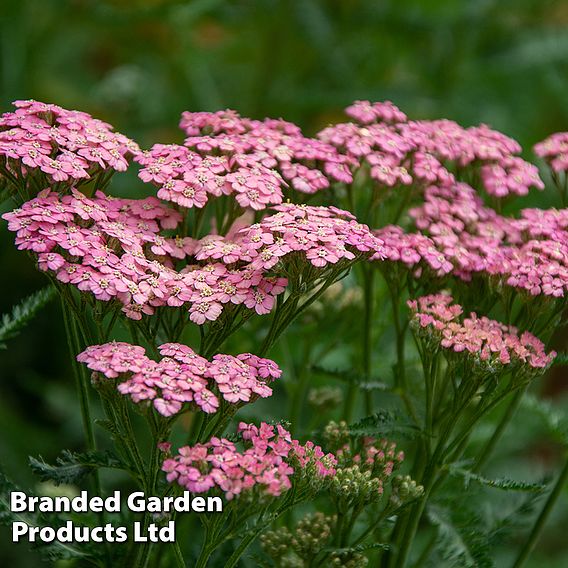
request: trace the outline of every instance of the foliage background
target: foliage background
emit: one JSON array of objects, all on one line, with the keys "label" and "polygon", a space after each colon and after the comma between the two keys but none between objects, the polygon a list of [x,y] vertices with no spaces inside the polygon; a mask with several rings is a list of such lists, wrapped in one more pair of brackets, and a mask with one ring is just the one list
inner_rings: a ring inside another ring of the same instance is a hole
[{"label": "foliage background", "polygon": [[[309,135],[340,116],[341,109],[354,99],[392,100],[413,118],[451,118],[465,125],[484,122],[520,140],[531,160],[530,146],[553,131],[568,130],[568,2],[548,0],[193,0],[3,0],[0,4],[0,109],[5,112],[13,99],[32,98],[83,110],[106,120],[144,146],[182,140],[177,124],[181,111],[234,108],[245,115],[282,117],[299,123]],[[0,356],[0,464],[26,488],[35,483],[27,468],[27,456],[40,454],[52,461],[62,447],[81,447],[82,437],[59,309],[53,301]],[[499,471],[537,479],[557,465],[558,449],[544,432],[541,423],[520,411],[508,437],[506,455],[494,465]],[[0,314],[45,283],[25,254],[17,253],[3,222],[0,226]],[[529,565],[542,568],[568,566],[568,554],[564,533],[568,517],[567,491]],[[16,567],[38,565],[36,555],[10,543],[8,531],[0,531],[0,564]],[[540,394],[561,408],[567,408],[565,372],[560,368],[540,384]],[[136,191],[135,173],[117,177],[113,185],[125,194]],[[523,205],[547,206],[546,194],[525,199]],[[292,334],[287,349],[299,352],[301,336]],[[278,408],[261,410],[286,419]],[[567,339],[559,335],[556,348],[563,349]],[[276,395],[285,399],[285,389],[281,386]],[[506,564],[507,548],[499,552]],[[514,537],[522,541],[523,529]]]}]

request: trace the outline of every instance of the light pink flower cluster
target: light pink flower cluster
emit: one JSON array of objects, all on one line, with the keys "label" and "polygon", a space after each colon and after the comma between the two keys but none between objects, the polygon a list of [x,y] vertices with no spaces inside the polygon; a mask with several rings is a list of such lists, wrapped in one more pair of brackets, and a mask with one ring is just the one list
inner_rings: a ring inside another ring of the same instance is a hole
[{"label": "light pink flower cluster", "polygon": [[224,493],[226,498],[230,500],[237,496],[256,489],[263,493],[277,497],[291,488],[293,476],[307,476],[322,479],[335,475],[336,458],[331,454],[325,455],[320,447],[309,442],[304,445],[293,439],[288,431],[280,425],[274,426],[262,422],[259,427],[241,422],[238,428],[245,449],[240,451],[236,444],[224,438],[213,437],[208,443],[179,448],[177,456],[164,460],[162,470],[167,473],[168,482],[175,483],[194,493],[204,493],[216,487]]},{"label": "light pink flower cluster", "polygon": [[478,317],[473,311],[468,318],[461,318],[463,310],[461,306],[453,302],[453,298],[449,294],[441,293],[419,298],[408,302],[418,333],[425,329],[429,337],[434,337],[443,348],[458,353],[464,352],[490,364],[512,365],[541,370],[547,368],[557,355],[553,350],[547,354],[543,343],[529,332],[519,333],[515,327],[506,325],[486,317]]},{"label": "light pink flower cluster", "polygon": [[457,184],[451,187],[430,187],[425,190],[423,205],[409,210],[417,227],[431,239],[439,251],[454,268],[452,273],[468,281],[475,274],[486,275],[497,280],[501,284],[521,289],[534,296],[541,295],[563,298],[568,290],[568,210],[554,210],[546,211],[535,209],[522,210],[519,218],[506,217],[485,206],[474,190],[465,184]]},{"label": "light pink flower cluster", "polygon": [[151,182],[159,188],[157,195],[163,200],[173,202],[185,208],[203,208],[211,197],[219,197],[223,195],[234,195],[237,202],[243,208],[249,207],[255,210],[260,210],[272,205],[281,203],[283,199],[282,188],[287,186],[279,173],[244,154],[202,155],[183,146],[156,144],[152,149],[137,156],[136,160],[143,166],[138,176],[145,182]]},{"label": "light pink flower cluster", "polygon": [[[140,319],[143,314],[152,314],[157,307],[165,306],[174,307],[188,306],[191,320],[199,325],[217,319],[226,304],[243,304],[261,314],[270,311],[276,295],[283,292],[286,281],[281,278],[264,277],[261,271],[250,266],[233,264],[237,259],[226,257],[223,262],[196,263],[191,260],[197,245],[191,238],[162,237],[159,230],[175,228],[181,219],[179,213],[165,206],[156,198],[133,200],[111,198],[99,192],[91,199],[74,190],[71,195],[61,196],[53,192],[43,192],[20,208],[4,215],[10,230],[16,232],[17,248],[36,252],[40,269],[54,273],[59,282],[69,283],[103,301],[118,300],[129,319]],[[180,271],[175,268],[180,259],[189,261]]]},{"label": "light pink flower cluster", "polygon": [[108,170],[123,171],[127,169],[129,157],[139,154],[139,148],[137,144],[125,136],[112,130],[112,126],[94,118],[83,112],[66,110],[56,105],[30,101],[15,101],[16,111],[3,114],[0,118],[0,156],[4,158],[4,165],[11,174],[17,177],[33,170],[40,170],[53,183],[69,181],[76,184],[91,177],[95,173]]},{"label": "light pink flower cluster", "polygon": [[553,134],[544,140],[535,145],[534,148],[535,154],[540,157],[545,159],[555,173],[568,171],[568,132],[559,132]]},{"label": "light pink flower cluster", "polygon": [[361,100],[363,101],[356,101],[345,109],[345,114],[361,124],[371,124],[377,122],[395,123],[406,122],[407,116],[395,105],[390,101],[376,102],[372,103],[369,101]]},{"label": "light pink flower cluster", "polygon": [[358,101],[345,110],[349,117],[355,119],[356,123],[341,123],[326,128],[318,134],[320,139],[334,146],[349,158],[367,166],[371,177],[382,185],[390,187],[398,185],[425,184],[452,185],[464,167],[480,168],[483,185],[488,194],[498,197],[504,197],[512,194],[525,195],[531,186],[542,190],[544,185],[535,166],[518,157],[521,148],[516,141],[484,125],[465,128],[450,120],[419,121],[408,121],[405,115],[391,103],[371,103],[367,101]]},{"label": "light pink flower cluster", "polygon": [[212,113],[202,112],[183,112],[180,126],[188,136],[184,142],[187,146],[204,155],[221,154],[233,155],[236,161],[246,160],[278,171],[284,179],[297,191],[310,194],[329,187],[331,181],[351,183],[352,179],[351,167],[356,164],[352,158],[341,154],[331,145],[319,140],[303,136],[300,128],[289,122],[267,118],[262,121],[246,118],[231,110]]},{"label": "light pink flower cluster", "polygon": [[147,357],[143,347],[121,342],[112,342],[101,345],[90,346],[77,357],[78,361],[87,365],[89,369],[108,378],[119,378],[118,391],[136,403],[150,401],[155,409],[164,416],[169,417],[191,407],[185,406],[191,403],[205,413],[215,413],[219,407],[219,397],[232,404],[243,404],[271,396],[272,392],[269,384],[281,375],[281,369],[272,361],[247,353],[236,356],[217,354],[210,361],[198,355],[188,346],[175,343],[165,343],[158,348],[163,358],[157,362]]},{"label": "light pink flower cluster", "polygon": [[265,218],[259,223],[241,230],[242,246],[252,260],[251,266],[265,270],[272,268],[285,256],[295,254],[306,258],[315,268],[323,268],[337,263],[343,260],[351,261],[363,255],[383,256],[383,242],[372,234],[368,227],[357,222],[351,213],[332,207],[323,207],[289,204],[284,204],[273,208],[279,213]]}]

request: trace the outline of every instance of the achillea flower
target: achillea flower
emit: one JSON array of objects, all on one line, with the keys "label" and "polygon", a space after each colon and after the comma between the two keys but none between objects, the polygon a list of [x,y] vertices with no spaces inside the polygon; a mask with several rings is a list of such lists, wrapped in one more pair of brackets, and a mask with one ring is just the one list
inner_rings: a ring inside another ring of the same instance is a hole
[{"label": "achillea flower", "polygon": [[383,256],[371,257],[371,260],[383,260],[386,256],[386,260],[393,262],[399,262],[410,268],[418,268],[422,265],[428,268],[438,276],[442,276],[453,271],[454,266],[442,252],[436,247],[436,243],[430,238],[419,233],[405,233],[401,227],[389,225],[373,233],[383,241]]},{"label": "achillea flower", "polygon": [[[123,311],[130,319],[141,319],[144,314],[152,314],[157,306],[187,307],[192,321],[200,325],[218,318],[226,304],[244,304],[261,315],[270,311],[275,296],[283,292],[287,280],[264,276],[263,270],[250,267],[251,258],[237,245],[211,239],[200,242],[187,238],[162,237],[160,230],[176,228],[182,216],[153,197],[140,200],[115,199],[98,192],[90,199],[73,189],[70,195],[62,196],[46,190],[19,208],[3,216],[8,222],[8,228],[16,233],[16,247],[36,253],[40,269],[52,272],[60,282],[71,284],[105,302],[116,300],[123,306]],[[187,262],[179,272],[174,268],[181,259]]]},{"label": "achillea flower", "polygon": [[55,105],[30,100],[14,102],[15,111],[3,114],[0,118],[0,154],[5,160],[5,166],[12,175],[18,176],[21,170],[27,176],[33,171],[41,171],[51,183],[66,182],[74,186],[98,173],[109,170],[123,171],[127,168],[129,158],[138,154],[140,150],[137,144],[123,135],[113,131],[111,125],[93,118],[85,112],[67,110]]},{"label": "achillea flower", "polygon": [[183,146],[156,144],[152,149],[137,156],[135,160],[144,166],[138,175],[143,181],[151,182],[159,188],[157,196],[161,199],[175,203],[185,208],[203,208],[211,197],[218,197],[222,195],[233,195],[241,207],[259,210],[275,204],[281,203],[283,198],[282,191],[286,184],[278,172],[256,161],[242,158],[238,160],[238,155],[204,156]]},{"label": "achillea flower", "polygon": [[568,210],[553,210],[545,211],[532,209],[522,210],[519,218],[505,217],[485,206],[473,188],[465,184],[458,184],[451,187],[430,187],[425,190],[423,204],[410,210],[410,215],[419,229],[430,238],[438,250],[453,266],[453,275],[468,281],[475,275],[487,277],[498,285],[504,285],[516,288],[532,296],[564,297],[568,289]]},{"label": "achillea flower", "polygon": [[245,161],[249,167],[255,164],[278,172],[289,185],[298,192],[310,194],[328,188],[331,182],[351,183],[352,179],[351,167],[356,163],[347,156],[341,154],[331,145],[319,140],[303,136],[299,127],[283,120],[266,119],[262,121],[242,117],[234,111],[229,110],[213,113],[196,112],[198,113],[184,112],[179,126],[188,134],[184,144],[206,157],[215,152],[230,157],[230,162],[241,163]]},{"label": "achillea flower", "polygon": [[564,172],[568,170],[568,132],[559,132],[553,134],[541,142],[540,142],[534,146],[534,151],[536,155],[546,160],[554,172]]},{"label": "achillea flower", "polygon": [[274,215],[262,219],[260,223],[245,228],[240,231],[241,246],[251,260],[251,266],[257,269],[267,270],[273,267],[285,257],[292,254],[304,256],[315,268],[323,268],[337,263],[341,260],[351,261],[358,257],[373,255],[378,258],[383,256],[383,242],[372,234],[366,225],[359,224],[350,213],[331,207],[300,206],[292,204],[284,204],[273,208],[278,212]]},{"label": "achillea flower", "polygon": [[96,373],[110,379],[120,379],[117,388],[122,395],[129,396],[133,403],[149,401],[160,414],[169,418],[185,409],[197,408],[206,413],[217,412],[220,397],[232,404],[242,404],[271,396],[272,390],[269,384],[282,374],[275,362],[248,353],[235,356],[218,354],[210,361],[198,355],[189,346],[173,343],[163,344],[158,348],[163,358],[157,362],[147,357],[144,348],[121,342],[112,342],[101,345],[90,346],[78,356],[77,360]]},{"label": "achillea flower", "polygon": [[553,351],[546,353],[544,344],[529,332],[519,333],[516,327],[508,326],[484,316],[480,317],[472,311],[469,317],[463,318],[461,305],[453,303],[453,299],[449,294],[441,293],[420,298],[407,302],[412,313],[413,325],[419,335],[423,334],[430,340],[436,343],[443,349],[457,353],[464,353],[478,361],[493,368],[510,365],[529,373],[542,373],[552,362],[557,354]]},{"label": "achillea flower", "polygon": [[274,426],[262,422],[259,427],[241,422],[238,429],[242,442],[243,450],[239,450],[236,443],[223,438],[212,438],[209,442],[191,447],[187,446],[180,448],[177,455],[164,461],[161,468],[166,473],[167,480],[195,493],[204,493],[213,488],[222,491],[229,500],[252,491],[258,491],[262,494],[277,497],[292,487],[292,480],[308,477],[313,484],[316,479],[320,481],[335,474],[336,458],[331,454],[324,454],[319,446],[315,446],[310,442],[304,445],[293,439],[288,431],[280,425]]},{"label": "achillea flower", "polygon": [[317,135],[321,140],[335,147],[352,161],[369,167],[369,176],[383,186],[390,187],[415,184],[419,186],[433,183],[444,186],[453,184],[466,165],[471,171],[481,167],[481,180],[486,193],[498,197],[514,194],[525,195],[531,186],[543,190],[543,184],[535,167],[517,156],[522,149],[516,141],[484,125],[465,128],[450,120],[419,121],[408,121],[405,115],[391,103],[372,103],[368,101],[357,101],[346,109],[346,114],[360,123],[341,123],[326,128]]},{"label": "achillea flower", "polygon": [[389,101],[371,103],[368,101],[356,101],[345,109],[345,113],[350,117],[356,120],[362,124],[369,124],[377,122],[398,123],[407,121],[407,117],[399,108]]}]

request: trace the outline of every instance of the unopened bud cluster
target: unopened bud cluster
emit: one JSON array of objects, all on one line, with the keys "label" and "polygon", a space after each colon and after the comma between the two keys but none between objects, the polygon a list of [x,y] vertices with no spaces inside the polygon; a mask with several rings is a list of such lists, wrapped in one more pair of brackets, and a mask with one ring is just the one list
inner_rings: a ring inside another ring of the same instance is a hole
[{"label": "unopened bud cluster", "polygon": [[260,539],[263,551],[275,561],[280,568],[296,566],[302,567],[307,565],[329,545],[333,528],[336,522],[336,516],[327,516],[320,512],[305,515],[297,524],[295,529],[292,533],[285,527],[264,533]]},{"label": "unopened bud cluster", "polygon": [[407,502],[415,500],[422,496],[425,489],[409,476],[395,475],[392,480],[391,485],[392,490],[391,497],[391,501],[395,506],[399,506]]},{"label": "unopened bud cluster", "polygon": [[334,567],[349,568],[363,568],[367,566],[369,562],[368,558],[361,553],[353,552],[333,552],[330,558],[330,566]]}]

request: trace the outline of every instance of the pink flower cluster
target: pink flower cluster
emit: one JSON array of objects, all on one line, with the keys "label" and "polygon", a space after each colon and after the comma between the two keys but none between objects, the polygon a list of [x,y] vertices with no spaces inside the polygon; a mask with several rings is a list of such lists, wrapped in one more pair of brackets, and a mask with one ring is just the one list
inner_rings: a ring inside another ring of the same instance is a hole
[{"label": "pink flower cluster", "polygon": [[233,155],[238,162],[244,159],[249,163],[255,163],[278,171],[281,175],[297,192],[312,194],[329,187],[331,182],[351,183],[352,179],[351,168],[357,163],[351,158],[340,153],[332,146],[320,140],[303,136],[300,128],[289,122],[267,118],[262,121],[246,118],[231,110],[212,113],[204,112],[184,112],[179,126],[187,133],[185,145],[205,155],[218,153]]},{"label": "pink flower cluster", "polygon": [[180,307],[188,304],[191,321],[200,324],[217,319],[226,304],[243,304],[259,313],[267,313],[271,309],[275,296],[284,291],[285,279],[264,277],[262,272],[249,266],[235,266],[233,258],[226,258],[227,262],[213,262],[206,264],[188,263],[179,272],[175,265],[181,260],[190,260],[197,244],[192,239],[163,237],[159,230],[175,228],[181,219],[179,213],[165,206],[155,198],[132,200],[111,198],[99,192],[91,199],[74,189],[71,195],[61,196],[53,192],[43,192],[20,208],[4,215],[10,230],[16,232],[17,248],[36,252],[40,269],[53,272],[59,281],[70,284],[102,301],[118,300],[129,319],[140,319],[143,314],[152,314],[159,306]]},{"label": "pink flower cluster", "polygon": [[473,311],[468,318],[461,318],[463,310],[459,304],[455,304],[449,294],[442,293],[426,296],[407,302],[419,333],[424,330],[428,333],[428,337],[435,337],[442,347],[457,353],[464,352],[490,364],[515,365],[540,370],[547,368],[552,362],[557,354],[553,351],[547,354],[543,343],[529,332],[524,332],[520,335],[515,327],[506,325],[486,317],[478,317]]},{"label": "pink flower cluster", "polygon": [[320,268],[335,264],[342,260],[351,261],[362,255],[383,256],[383,242],[372,234],[368,227],[357,222],[351,213],[332,207],[323,207],[288,204],[273,207],[279,212],[274,215],[264,218],[261,222],[240,230],[243,247],[252,260],[251,266],[265,270],[272,268],[285,256],[299,253],[315,267]]},{"label": "pink flower cluster", "polygon": [[454,270],[454,266],[445,254],[438,249],[434,240],[420,233],[405,233],[401,226],[390,225],[373,232],[384,242],[383,255],[373,255],[370,260],[387,260],[391,262],[399,262],[409,268],[413,268],[415,276],[420,276],[422,267],[427,268],[439,277],[450,273]]},{"label": "pink flower cluster", "polygon": [[545,188],[536,167],[517,156],[521,150],[517,142],[485,125],[465,129],[451,120],[419,121],[408,121],[405,115],[391,103],[371,103],[367,101],[357,101],[345,111],[357,123],[341,123],[326,128],[318,134],[320,139],[334,146],[349,158],[369,167],[371,178],[388,187],[399,185],[423,184],[452,185],[464,167],[480,168],[481,180],[487,193],[497,197],[504,197],[512,194],[525,195],[530,187]]},{"label": "pink flower cluster", "polygon": [[[568,288],[568,210],[550,210],[528,209],[520,211],[520,218],[505,217],[485,206],[474,190],[465,184],[457,184],[452,187],[430,187],[425,190],[423,204],[410,210],[410,214],[418,228],[433,242],[440,253],[453,267],[453,273],[463,279],[468,280],[475,274],[485,274],[502,284],[523,290],[532,295],[544,295],[554,297],[564,297]],[[382,239],[386,238],[379,232]],[[405,239],[412,237],[405,235]]]},{"label": "pink flower cluster", "polygon": [[272,361],[247,353],[236,356],[217,354],[210,361],[198,355],[188,346],[175,343],[165,343],[158,348],[163,358],[157,362],[147,357],[143,347],[121,342],[112,342],[101,345],[90,346],[77,357],[78,361],[87,365],[89,369],[108,378],[119,378],[118,391],[136,403],[151,401],[154,408],[163,416],[170,417],[180,412],[185,405],[191,403],[204,412],[213,414],[219,407],[219,397],[232,404],[243,404],[271,396],[272,392],[269,384],[281,375],[281,369]]},{"label": "pink flower cluster", "polygon": [[213,437],[208,443],[179,448],[177,456],[164,460],[162,470],[167,473],[168,482],[177,484],[194,493],[203,493],[215,488],[220,489],[229,500],[246,492],[257,489],[266,494],[277,497],[292,487],[292,476],[304,474],[321,479],[335,475],[336,458],[331,454],[325,455],[320,447],[309,442],[304,445],[293,439],[288,431],[280,425],[274,426],[262,422],[259,427],[241,422],[238,428],[244,447],[244,451],[239,451],[236,444],[224,438]]},{"label": "pink flower cluster", "polygon": [[135,160],[144,166],[138,175],[144,182],[151,182],[159,188],[157,195],[161,199],[175,203],[186,208],[203,208],[212,196],[235,195],[236,202],[243,208],[249,207],[255,210],[260,210],[272,205],[281,203],[283,199],[282,190],[286,185],[280,174],[247,155],[243,154],[202,155],[183,146],[156,144],[152,149],[137,156]]},{"label": "pink flower cluster", "polygon": [[[162,306],[179,307],[188,304],[192,322],[200,324],[217,319],[227,304],[242,305],[264,315],[272,309],[275,296],[283,292],[287,283],[286,279],[267,275],[283,257],[294,253],[315,268],[323,268],[343,260],[349,262],[364,255],[380,257],[383,243],[348,213],[332,207],[297,206],[292,204],[277,206],[277,213],[266,217],[259,223],[237,231],[233,241],[216,235],[198,241],[188,238],[161,237],[160,230],[175,228],[181,217],[179,213],[164,206],[155,198],[140,200],[113,199],[99,192],[91,199],[74,189],[71,195],[61,196],[53,192],[43,192],[20,208],[4,215],[10,230],[16,232],[16,246],[37,253],[40,268],[54,273],[59,281],[72,284],[102,301],[117,299],[128,317],[138,319]],[[176,267],[181,259],[188,263],[180,270]]]},{"label": "pink flower cluster", "polygon": [[394,123],[407,122],[407,116],[395,105],[390,101],[377,102],[371,103],[370,101],[361,100],[356,101],[345,109],[345,114],[361,124],[370,124],[378,122]]},{"label": "pink flower cluster", "polygon": [[53,183],[69,181],[75,183],[88,179],[95,173],[108,170],[123,171],[127,169],[129,157],[139,154],[139,148],[137,144],[123,135],[113,131],[111,125],[93,118],[85,112],[67,110],[55,105],[30,100],[15,102],[16,111],[3,114],[0,118],[0,156],[4,156],[6,168],[11,174],[20,177],[20,171],[24,173],[39,169]]},{"label": "pink flower cluster", "polygon": [[536,155],[546,160],[554,172],[566,172],[568,169],[568,132],[559,132],[553,134],[541,142],[540,142],[533,147]]}]

